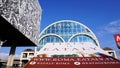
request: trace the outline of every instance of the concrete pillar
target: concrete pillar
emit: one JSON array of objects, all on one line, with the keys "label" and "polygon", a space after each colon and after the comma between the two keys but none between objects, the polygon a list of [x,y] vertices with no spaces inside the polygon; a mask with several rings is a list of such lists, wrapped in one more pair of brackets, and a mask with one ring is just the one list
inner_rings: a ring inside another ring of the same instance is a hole
[{"label": "concrete pillar", "polygon": [[20,60],[19,68],[20,67],[22,67],[22,60]]},{"label": "concrete pillar", "polygon": [[21,52],[20,60],[20,64],[19,67],[22,67],[23,62],[22,64],[22,62],[23,52]]},{"label": "concrete pillar", "polygon": [[37,47],[35,47],[34,50],[34,56],[38,55],[37,54]]},{"label": "concrete pillar", "polygon": [[7,63],[7,68],[9,68],[13,66],[14,58],[16,47],[15,45],[12,45],[10,51]]}]

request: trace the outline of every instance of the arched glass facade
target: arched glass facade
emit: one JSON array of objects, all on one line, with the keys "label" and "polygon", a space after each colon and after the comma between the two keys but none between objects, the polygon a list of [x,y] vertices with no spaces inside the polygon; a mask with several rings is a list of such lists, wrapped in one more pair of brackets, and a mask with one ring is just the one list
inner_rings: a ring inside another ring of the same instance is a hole
[{"label": "arched glass facade", "polygon": [[93,32],[86,26],[82,24],[79,22],[74,21],[70,20],[61,20],[63,21],[58,21],[50,25],[43,30],[40,35],[40,41],[39,39],[40,43],[37,48],[37,52],[38,51],[47,43],[51,43],[52,41],[52,43],[61,42],[91,42],[95,44],[97,45],[95,46],[99,46],[98,40],[97,39]]}]

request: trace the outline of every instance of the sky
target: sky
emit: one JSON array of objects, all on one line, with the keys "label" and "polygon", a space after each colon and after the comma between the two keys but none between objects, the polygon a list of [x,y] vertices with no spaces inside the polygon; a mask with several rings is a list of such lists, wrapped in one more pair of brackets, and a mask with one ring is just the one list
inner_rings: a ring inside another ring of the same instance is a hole
[{"label": "sky", "polygon": [[[77,21],[85,25],[91,29],[94,33],[98,39],[100,44],[100,48],[109,47],[115,50],[118,50],[117,46],[114,40],[114,34],[116,34],[120,33],[120,0],[39,0],[42,10],[41,22],[40,31],[41,31],[47,26],[57,21],[64,20],[72,20]],[[5,55],[7,56],[10,50],[10,48],[8,47],[4,47],[0,48],[0,58]],[[16,52],[16,57],[20,56],[21,52],[27,48],[31,48],[34,49],[34,47],[17,47]],[[5,57],[4,58],[5,60]]]},{"label": "sky", "polygon": [[116,44],[114,40],[114,36],[112,35],[119,33],[120,33],[120,0],[39,0],[40,3],[42,8],[42,13],[41,26],[41,30],[42,30],[47,26],[54,22],[61,20],[72,20],[77,21],[85,25],[91,29],[97,37],[100,43],[101,47],[101,48],[108,47],[112,48],[113,49],[117,49],[117,48]]}]

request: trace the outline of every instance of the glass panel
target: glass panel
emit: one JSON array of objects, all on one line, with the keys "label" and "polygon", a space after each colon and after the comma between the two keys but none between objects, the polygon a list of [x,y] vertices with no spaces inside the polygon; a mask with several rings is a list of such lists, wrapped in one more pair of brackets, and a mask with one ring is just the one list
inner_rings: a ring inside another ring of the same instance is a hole
[{"label": "glass panel", "polygon": [[47,36],[41,40],[40,43],[40,44],[37,48],[38,52],[46,43],[50,42],[48,43],[53,42],[62,42],[62,41],[59,37],[55,36]]},{"label": "glass panel", "polygon": [[27,53],[23,53],[23,58],[27,58]]},{"label": "glass panel", "polygon": [[[55,24],[49,27],[42,35],[42,36],[39,37],[42,37],[44,35],[50,33],[56,34],[60,36],[67,42],[70,37],[75,34],[80,33],[82,32],[87,33],[92,35],[91,32],[87,31],[85,27],[84,27],[79,24],[72,22],[62,22]],[[58,37],[54,36],[50,36],[48,37],[44,37],[46,38],[42,39],[38,48],[39,49],[44,46],[47,42],[61,42],[62,40]],[[81,35],[75,37],[70,41],[75,42],[91,42],[95,43],[94,40],[87,36]]]},{"label": "glass panel", "polygon": [[95,44],[95,41],[94,40],[87,36],[82,35],[80,36],[80,35],[75,37],[70,41],[73,42],[91,42]]}]

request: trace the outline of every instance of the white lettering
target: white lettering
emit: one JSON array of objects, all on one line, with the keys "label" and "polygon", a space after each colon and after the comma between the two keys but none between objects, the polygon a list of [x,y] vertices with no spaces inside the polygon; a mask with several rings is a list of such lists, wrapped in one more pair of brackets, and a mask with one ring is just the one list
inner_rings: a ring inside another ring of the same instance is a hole
[{"label": "white lettering", "polygon": [[116,39],[117,42],[120,41],[120,36],[117,36]]}]

